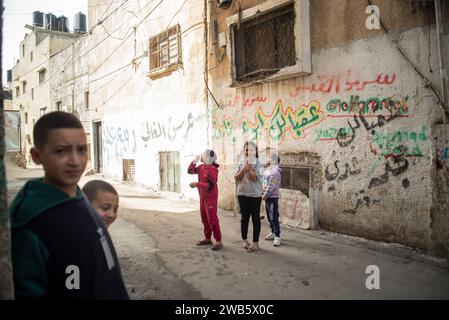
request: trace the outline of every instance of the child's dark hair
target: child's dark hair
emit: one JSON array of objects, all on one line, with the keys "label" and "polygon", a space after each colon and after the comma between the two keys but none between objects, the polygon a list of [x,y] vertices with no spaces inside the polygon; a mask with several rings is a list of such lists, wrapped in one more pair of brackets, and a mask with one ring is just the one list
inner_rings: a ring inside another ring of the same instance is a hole
[{"label": "child's dark hair", "polygon": [[60,111],[54,111],[46,114],[39,118],[35,124],[33,130],[33,134],[34,144],[36,148],[41,149],[43,148],[48,140],[48,134],[50,130],[57,129],[62,129],[66,128],[71,129],[83,129],[82,124],[78,118],[73,114]]},{"label": "child's dark hair", "polygon": [[90,201],[93,201],[96,197],[98,192],[108,192],[114,194],[118,196],[118,194],[114,187],[110,184],[104,181],[100,180],[92,180],[85,184],[82,190]]},{"label": "child's dark hair", "polygon": [[256,158],[259,158],[258,152],[258,148],[256,144],[254,142],[250,141],[246,141],[244,144],[243,149],[244,151],[245,147],[250,146],[250,145],[254,147],[256,151]]}]

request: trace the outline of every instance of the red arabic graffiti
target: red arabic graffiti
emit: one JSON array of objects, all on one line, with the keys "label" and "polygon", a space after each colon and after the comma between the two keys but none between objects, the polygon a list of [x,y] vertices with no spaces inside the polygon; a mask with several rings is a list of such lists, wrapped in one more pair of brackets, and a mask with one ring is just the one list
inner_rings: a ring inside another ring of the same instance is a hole
[{"label": "red arabic graffiti", "polygon": [[233,107],[241,103],[243,107],[249,107],[253,105],[254,103],[259,102],[259,103],[266,102],[267,98],[268,97],[263,96],[259,96],[250,98],[246,98],[243,96],[238,95],[231,98],[229,99],[227,105],[231,107]]},{"label": "red arabic graffiti", "polygon": [[320,93],[324,94],[345,92],[354,90],[361,91],[365,90],[366,86],[374,84],[383,85],[391,85],[396,79],[396,74],[394,73],[391,75],[381,73],[376,75],[375,79],[367,80],[351,80],[351,74],[352,70],[348,70],[347,72],[328,75],[318,75],[319,83],[313,83],[309,86],[298,86],[289,92],[290,97],[297,97],[301,92]]}]

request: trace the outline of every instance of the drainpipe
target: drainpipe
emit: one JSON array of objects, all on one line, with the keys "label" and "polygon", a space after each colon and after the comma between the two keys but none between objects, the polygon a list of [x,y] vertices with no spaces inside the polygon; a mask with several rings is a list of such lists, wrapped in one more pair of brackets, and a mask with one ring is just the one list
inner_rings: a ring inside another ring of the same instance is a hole
[{"label": "drainpipe", "polygon": [[[448,67],[447,56],[449,52],[447,52],[447,45],[444,44],[444,24],[442,14],[442,9],[441,5],[443,0],[434,0],[435,8],[436,25],[437,37],[437,41],[439,57],[440,80],[441,82],[441,99],[444,105],[448,107],[448,74]],[[449,121],[449,117],[447,113],[445,113],[444,118],[444,124]]]},{"label": "drainpipe", "polygon": [[204,0],[204,13],[203,17],[204,29],[204,45],[205,43],[204,50],[204,78],[205,84],[204,89],[204,93],[206,108],[207,130],[207,147],[210,148],[210,140],[209,136],[210,126],[210,120],[208,100],[209,100],[208,95],[209,95],[208,90],[208,38],[207,15],[207,6],[208,0]]}]

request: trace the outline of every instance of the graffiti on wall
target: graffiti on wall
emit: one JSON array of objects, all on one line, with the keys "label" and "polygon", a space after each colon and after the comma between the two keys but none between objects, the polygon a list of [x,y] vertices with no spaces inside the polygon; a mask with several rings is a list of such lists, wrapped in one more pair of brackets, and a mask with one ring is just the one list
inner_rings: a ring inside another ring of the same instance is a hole
[{"label": "graffiti on wall", "polygon": [[193,127],[194,121],[192,113],[189,113],[186,120],[184,120],[178,123],[173,123],[172,116],[166,121],[146,121],[141,124],[141,138],[143,142],[148,142],[151,138],[152,140],[161,139],[167,139],[170,141],[174,141],[181,134],[183,138],[187,138],[190,131]]},{"label": "graffiti on wall", "polygon": [[[408,170],[409,166],[408,160],[402,156],[397,157],[393,157],[386,160],[385,165],[384,173],[378,176],[371,178],[368,185],[368,189],[376,188],[389,182],[390,176],[395,177],[401,175]],[[355,193],[357,200],[355,206],[352,208],[344,209],[342,213],[356,214],[359,209],[364,206],[370,209],[370,205],[375,204],[380,202],[380,200],[373,200],[372,202],[370,196],[365,193],[365,190]],[[406,189],[410,186],[410,181],[406,178],[402,178],[402,187]],[[327,191],[335,191],[335,187],[333,184],[332,189]],[[327,174],[325,178],[328,178]]]},{"label": "graffiti on wall", "polygon": [[231,107],[239,106],[240,105],[243,107],[250,107],[254,105],[260,103],[258,104],[263,103],[267,101],[267,97],[265,96],[260,96],[250,97],[248,98],[242,95],[237,95],[233,97],[229,97],[227,100],[227,105]]},{"label": "graffiti on wall", "polygon": [[134,129],[132,129],[118,125],[117,126],[109,124],[104,126],[103,133],[105,145],[105,154],[107,161],[119,160],[123,159],[126,154],[135,153],[137,150],[137,144],[136,135]]},{"label": "graffiti on wall", "polygon": [[254,115],[254,121],[244,117],[240,125],[235,126],[230,119],[226,118],[220,122],[216,119],[213,120],[214,139],[218,139],[232,136],[234,142],[236,137],[233,134],[235,127],[241,129],[241,134],[247,139],[253,141],[259,141],[264,135],[269,142],[280,141],[288,131],[294,139],[298,139],[303,138],[306,130],[316,125],[324,119],[324,114],[319,103],[314,100],[308,103],[308,105],[302,105],[294,109],[290,106],[285,109],[282,100],[278,100],[275,106],[270,114],[265,114],[261,107],[257,109]]},{"label": "graffiti on wall", "polygon": [[337,140],[337,134],[339,130],[343,130],[345,134],[349,136],[351,133],[352,135],[351,127],[347,127],[345,128],[338,128],[340,129],[334,128],[323,128],[325,129],[319,128],[321,129],[314,128],[314,132],[316,136],[315,140],[313,142],[314,145],[317,141],[324,141]]},{"label": "graffiti on wall", "polygon": [[362,112],[359,112],[359,115],[354,114],[352,117],[353,121],[352,123],[349,119],[347,122],[349,127],[351,128],[349,134],[346,126],[338,130],[336,139],[339,146],[343,148],[349,146],[355,138],[357,129],[363,127],[367,132],[372,134],[375,132],[373,129],[383,126],[400,117],[401,115],[397,112],[393,113],[392,111],[388,116],[382,115],[376,115],[377,120],[372,121],[367,118]]},{"label": "graffiti on wall", "polygon": [[318,75],[318,81],[307,86],[298,86],[289,92],[290,97],[296,97],[303,93],[315,93],[328,94],[332,93],[339,94],[344,92],[359,91],[363,91],[368,87],[373,85],[388,86],[392,84],[396,79],[396,75],[394,72],[392,75],[380,73],[374,76],[358,78],[352,77],[352,69],[345,72],[334,74]]},{"label": "graffiti on wall", "polygon": [[[332,180],[338,179],[335,181],[341,182],[345,180],[350,176],[352,176],[357,175],[361,173],[361,169],[359,168],[358,167],[358,162],[357,158],[353,157],[350,165],[347,161],[344,165],[340,164],[339,165],[340,160],[335,160],[334,164],[332,169],[329,169],[330,165],[327,165],[325,169],[325,178],[329,181],[334,181]],[[344,168],[344,173],[343,171]]]},{"label": "graffiti on wall", "polygon": [[360,208],[364,206],[368,208],[370,208],[372,204],[373,205],[380,203],[380,199],[374,199],[372,200],[370,196],[366,194],[364,189],[361,190],[355,193],[355,196],[357,199],[355,207],[343,210],[343,213],[347,213],[353,215],[355,215]]},{"label": "graffiti on wall", "polygon": [[255,122],[245,119],[242,124],[243,134],[249,134],[252,140],[258,140],[260,133],[266,132],[267,141],[280,141],[283,136],[286,132],[290,132],[293,138],[297,139],[302,138],[305,130],[317,124],[323,120],[324,116],[323,112],[321,111],[319,102],[314,100],[307,105],[302,105],[294,110],[290,107],[284,109],[282,100],[279,100],[270,115],[265,115],[262,108],[258,108],[255,114]]},{"label": "graffiti on wall", "polygon": [[393,97],[370,97],[366,99],[362,99],[357,95],[351,95],[348,100],[334,99],[329,100],[326,106],[326,110],[328,113],[328,117],[350,117],[354,114],[362,114],[366,117],[376,117],[380,114],[384,113],[384,116],[388,114],[396,114],[401,117],[408,117],[409,109],[408,97],[396,99]]},{"label": "graffiti on wall", "polygon": [[[401,174],[407,170],[409,166],[408,160],[404,157],[395,157],[386,160],[385,168],[385,172],[381,175],[377,177],[375,177],[370,180],[368,188],[370,189],[384,184],[389,181],[390,174],[393,176],[397,176]],[[403,183],[403,187],[406,188],[409,186],[408,180]]]},{"label": "graffiti on wall", "polygon": [[371,150],[374,154],[384,158],[400,156],[412,157],[414,156],[421,157],[424,155],[422,149],[422,143],[429,139],[427,126],[423,126],[420,131],[399,129],[397,130],[384,132],[378,131],[373,132],[370,138],[369,137]]}]

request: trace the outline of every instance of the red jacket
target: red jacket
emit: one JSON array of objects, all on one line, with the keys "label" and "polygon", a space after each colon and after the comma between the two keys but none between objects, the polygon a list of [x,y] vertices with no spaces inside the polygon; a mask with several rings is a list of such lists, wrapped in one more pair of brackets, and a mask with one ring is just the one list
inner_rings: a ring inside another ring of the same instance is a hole
[{"label": "red jacket", "polygon": [[196,166],[193,162],[189,165],[188,172],[190,174],[198,174],[198,181],[197,186],[199,193],[201,199],[218,199],[218,189],[217,185],[218,175],[218,170],[219,164],[213,164],[209,165],[203,164]]}]

